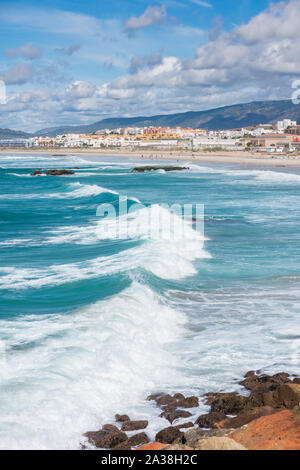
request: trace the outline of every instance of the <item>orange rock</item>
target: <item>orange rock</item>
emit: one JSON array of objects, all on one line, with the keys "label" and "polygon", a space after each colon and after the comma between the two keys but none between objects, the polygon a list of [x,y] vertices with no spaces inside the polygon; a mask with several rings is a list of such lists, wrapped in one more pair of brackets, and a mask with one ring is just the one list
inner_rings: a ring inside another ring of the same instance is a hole
[{"label": "orange rock", "polygon": [[245,447],[250,450],[300,450],[300,412],[292,410],[284,410],[273,414],[259,418],[251,422],[244,428],[236,431],[227,436],[233,439]]},{"label": "orange rock", "polygon": [[157,442],[151,442],[153,443],[146,444],[137,448],[136,450],[143,450],[148,451],[153,450],[153,451],[157,450],[161,450],[167,447],[168,445],[169,444],[165,444]]}]

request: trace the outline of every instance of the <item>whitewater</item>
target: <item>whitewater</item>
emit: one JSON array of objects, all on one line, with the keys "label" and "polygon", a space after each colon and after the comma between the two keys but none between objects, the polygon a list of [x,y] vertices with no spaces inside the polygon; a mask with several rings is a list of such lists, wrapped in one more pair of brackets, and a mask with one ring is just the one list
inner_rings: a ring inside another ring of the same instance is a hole
[{"label": "whitewater", "polygon": [[[299,263],[300,175],[298,171],[250,168],[236,165],[183,163],[190,169],[178,172],[132,173],[132,168],[142,162],[91,156],[0,155],[0,447],[4,449],[79,449],[84,440],[83,434],[113,420],[115,413],[127,413],[134,419],[149,419],[149,437],[153,438],[156,431],[169,424],[145,398],[149,393],[164,392],[202,395],[210,391],[239,389],[238,380],[250,368],[274,373],[282,370],[300,374],[300,267]],[[174,219],[176,228],[183,222],[184,237],[153,236],[149,231],[149,220],[167,220],[171,213],[165,206],[190,204],[205,204],[204,234],[197,230],[191,220]],[[34,168],[74,168],[75,175],[61,177],[30,177]],[[100,204],[111,204],[117,211],[118,233],[114,220],[96,216]],[[128,219],[118,212],[119,204],[125,197],[132,210]],[[124,229],[126,223],[130,237]]]}]

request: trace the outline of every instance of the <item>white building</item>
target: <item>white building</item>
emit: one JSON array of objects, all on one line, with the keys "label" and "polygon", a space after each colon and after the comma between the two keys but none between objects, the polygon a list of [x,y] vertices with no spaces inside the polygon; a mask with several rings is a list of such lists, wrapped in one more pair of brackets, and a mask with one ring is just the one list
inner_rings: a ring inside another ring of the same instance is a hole
[{"label": "white building", "polygon": [[285,119],[282,121],[278,121],[277,123],[277,127],[278,131],[285,131],[288,127],[292,126],[296,126],[297,125],[297,121],[292,121],[289,119]]}]

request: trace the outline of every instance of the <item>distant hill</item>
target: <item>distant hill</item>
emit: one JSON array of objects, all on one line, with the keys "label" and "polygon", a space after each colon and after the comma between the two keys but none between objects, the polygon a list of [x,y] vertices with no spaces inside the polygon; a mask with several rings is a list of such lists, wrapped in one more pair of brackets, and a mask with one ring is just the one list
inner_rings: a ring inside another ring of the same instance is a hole
[{"label": "distant hill", "polygon": [[198,128],[213,130],[224,129],[230,129],[257,125],[263,123],[274,123],[285,118],[290,118],[300,122],[300,105],[295,105],[289,100],[281,101],[265,101],[234,105],[208,110],[165,115],[158,115],[149,117],[113,118],[104,119],[89,125],[65,126],[45,129],[38,131],[37,135],[48,135],[53,136],[70,132],[75,133],[92,133],[104,128],[111,129],[130,126],[135,127],[158,126],[176,126]]},{"label": "distant hill", "polygon": [[22,131],[16,131],[9,129],[1,129],[0,127],[0,139],[5,140],[21,138],[28,138],[32,136],[31,134],[26,133]]},{"label": "distant hill", "polygon": [[[230,129],[252,126],[269,123],[273,124],[280,120],[287,118],[300,122],[300,105],[294,105],[291,100],[283,100],[281,101],[265,101],[234,105],[203,111],[198,111],[164,115],[134,117],[128,118],[110,118],[101,120],[89,125],[64,126],[47,128],[38,131],[33,135],[42,136],[55,136],[59,134],[72,133],[93,133],[101,129],[113,129],[121,127],[128,127],[167,126],[174,127],[176,126],[209,129],[207,130]],[[2,129],[0,135],[5,135],[5,138],[24,137],[30,137],[30,134]]]}]

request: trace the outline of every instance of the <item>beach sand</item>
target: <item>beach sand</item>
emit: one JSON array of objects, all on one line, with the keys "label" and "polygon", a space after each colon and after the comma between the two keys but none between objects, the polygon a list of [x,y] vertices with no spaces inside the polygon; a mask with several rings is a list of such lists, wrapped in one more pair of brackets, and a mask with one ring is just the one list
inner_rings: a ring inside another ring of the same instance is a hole
[{"label": "beach sand", "polygon": [[73,149],[69,148],[55,149],[7,149],[0,149],[0,153],[13,154],[24,154],[28,153],[47,154],[58,156],[70,155],[104,156],[107,157],[130,158],[145,160],[191,161],[208,163],[211,162],[226,163],[249,164],[264,165],[281,166],[291,166],[300,167],[300,155],[290,154],[292,155],[272,154],[240,151],[206,152],[194,152],[182,150],[180,151],[154,150],[134,150],[90,149]]}]

